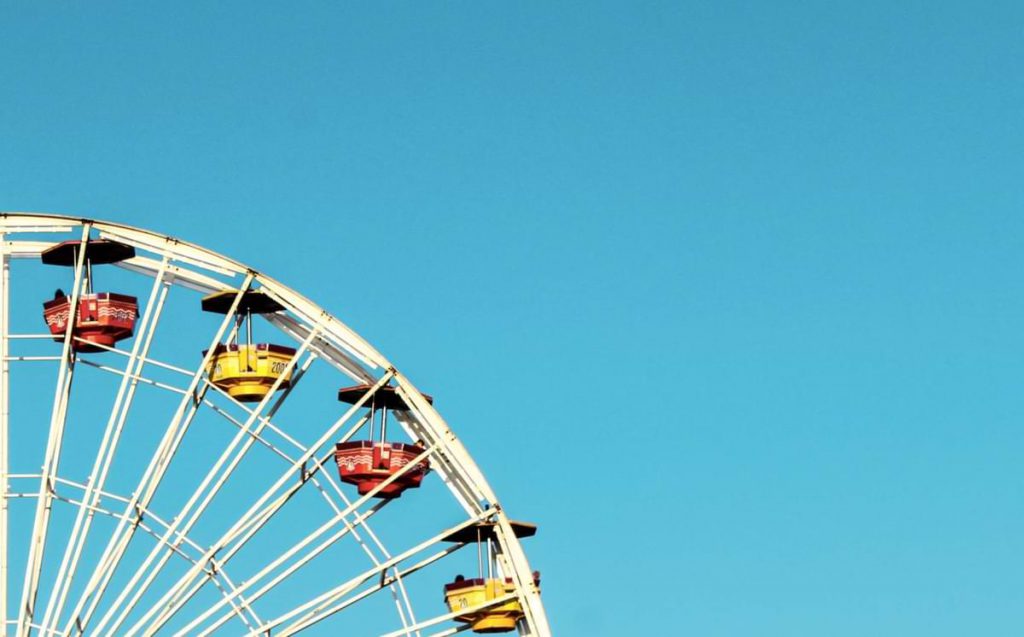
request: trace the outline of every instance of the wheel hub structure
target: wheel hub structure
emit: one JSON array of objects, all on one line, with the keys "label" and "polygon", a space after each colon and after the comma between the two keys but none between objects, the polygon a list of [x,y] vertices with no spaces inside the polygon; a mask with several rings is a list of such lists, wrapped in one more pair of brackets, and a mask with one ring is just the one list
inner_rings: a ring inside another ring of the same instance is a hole
[{"label": "wheel hub structure", "polygon": [[532,570],[519,541],[537,528],[510,520],[476,464],[425,394],[352,329],[298,293],[265,275],[205,248],[142,229],[72,216],[0,212],[0,600],[0,636],[311,635],[417,636],[512,631],[531,636],[551,635],[540,597],[540,575]]}]

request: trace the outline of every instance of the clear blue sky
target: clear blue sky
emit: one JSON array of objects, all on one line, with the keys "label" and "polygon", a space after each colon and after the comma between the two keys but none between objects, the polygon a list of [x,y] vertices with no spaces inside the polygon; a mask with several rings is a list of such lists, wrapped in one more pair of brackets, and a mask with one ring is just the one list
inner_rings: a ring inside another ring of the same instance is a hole
[{"label": "clear blue sky", "polygon": [[[0,11],[0,209],[63,212],[126,222],[180,236],[236,257],[305,292],[358,330],[433,395],[514,515],[541,524],[527,551],[544,576],[546,602],[557,635],[844,636],[1012,635],[1024,628],[1024,495],[1022,209],[1024,3],[1015,2],[707,2],[664,3],[149,3],[3,3]],[[368,276],[395,281],[408,274],[419,286],[360,286]]]}]

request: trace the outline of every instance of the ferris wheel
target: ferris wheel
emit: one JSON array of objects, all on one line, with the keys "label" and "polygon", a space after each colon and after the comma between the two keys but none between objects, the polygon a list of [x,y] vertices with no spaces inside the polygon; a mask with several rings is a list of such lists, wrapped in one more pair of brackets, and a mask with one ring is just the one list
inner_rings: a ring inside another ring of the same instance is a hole
[{"label": "ferris wheel", "polygon": [[279,282],[209,250],[163,235],[114,223],[55,215],[0,212],[0,637],[57,636],[242,635],[343,634],[387,637],[510,632],[541,637],[551,635],[540,597],[540,575],[531,569],[519,540],[535,533],[535,525],[509,519],[481,472],[427,396],[368,343],[337,319]]}]

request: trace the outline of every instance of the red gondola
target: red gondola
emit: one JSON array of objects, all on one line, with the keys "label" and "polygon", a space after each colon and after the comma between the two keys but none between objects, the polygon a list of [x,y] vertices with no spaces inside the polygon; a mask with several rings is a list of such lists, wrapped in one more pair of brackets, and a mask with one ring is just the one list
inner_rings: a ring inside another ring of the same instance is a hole
[{"label": "red gondola", "polygon": [[[338,466],[340,478],[343,482],[356,485],[361,495],[366,495],[414,461],[425,452],[425,448],[417,444],[390,442],[386,441],[387,413],[391,410],[407,410],[408,406],[392,386],[381,386],[365,404],[369,409],[370,439],[336,444],[335,459]],[[429,468],[429,462],[424,458],[374,494],[379,498],[398,498],[406,489],[419,487]],[[369,384],[341,389],[338,396],[340,401],[352,404],[358,403],[370,389]],[[374,439],[374,424],[376,412],[380,412],[380,440]],[[431,403],[432,397],[424,396]]]},{"label": "red gondola", "polygon": [[[113,346],[119,341],[131,337],[138,314],[137,298],[131,296],[107,292],[97,293],[93,291],[93,265],[114,263],[133,257],[135,253],[132,246],[108,240],[91,240],[86,243],[83,266],[82,287],[74,317],[72,349],[81,352],[97,352]],[[63,341],[72,315],[71,299],[59,289],[53,299],[43,303],[44,319],[55,341]],[[41,255],[43,263],[72,267],[77,266],[82,245],[81,241],[66,241],[44,251]]]}]

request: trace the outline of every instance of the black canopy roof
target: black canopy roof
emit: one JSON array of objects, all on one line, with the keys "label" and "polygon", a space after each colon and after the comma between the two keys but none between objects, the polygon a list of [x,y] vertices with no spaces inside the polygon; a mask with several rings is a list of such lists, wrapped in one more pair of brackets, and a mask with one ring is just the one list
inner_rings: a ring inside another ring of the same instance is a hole
[{"label": "black canopy roof", "polygon": [[[256,314],[262,314],[278,312],[286,309],[280,303],[259,290],[247,290],[242,295],[238,308],[238,313],[250,312]],[[227,290],[211,294],[202,299],[201,306],[204,311],[224,314],[228,313],[238,294],[238,290]]]},{"label": "black canopy roof", "polygon": [[[396,410],[406,410],[410,408],[397,392],[395,387],[388,385],[384,385],[377,390],[373,397],[366,401],[365,406],[369,407],[372,403],[375,407]],[[364,384],[340,389],[338,393],[338,400],[350,404],[355,404],[371,389],[373,385]],[[433,397],[423,394],[428,403],[433,404]]]},{"label": "black canopy roof", "polygon": [[[114,263],[135,257],[135,250],[133,246],[118,242],[104,239],[88,240],[86,251],[86,257],[93,265]],[[44,264],[75,267],[82,242],[77,240],[71,240],[59,243],[41,252],[41,259]]]},{"label": "black canopy roof", "polygon": [[[468,542],[484,541],[490,539],[495,539],[495,530],[496,522],[482,522],[459,529],[449,534],[442,539],[449,542]],[[534,524],[517,521],[509,521],[516,538],[522,538],[534,536],[538,527]]]}]

